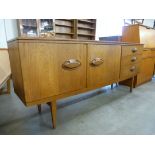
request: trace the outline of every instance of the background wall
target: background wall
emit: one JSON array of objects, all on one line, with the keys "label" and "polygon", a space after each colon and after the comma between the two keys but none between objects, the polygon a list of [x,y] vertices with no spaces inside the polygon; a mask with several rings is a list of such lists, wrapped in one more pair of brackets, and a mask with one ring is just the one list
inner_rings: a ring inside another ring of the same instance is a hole
[{"label": "background wall", "polygon": [[0,19],[0,48],[7,48],[6,37],[5,28],[4,24],[4,20],[2,19]]},{"label": "background wall", "polygon": [[0,19],[0,48],[7,48],[7,40],[8,40],[12,39],[18,36],[18,32],[16,19]]},{"label": "background wall", "polygon": [[[102,19],[97,19],[96,30],[96,40],[99,40],[99,37],[115,36],[121,36],[122,34],[122,26],[124,26],[124,19],[118,18],[110,19],[112,18],[100,18]],[[144,19],[144,21],[143,25],[150,26],[148,27],[153,27],[154,21],[154,19]]]}]

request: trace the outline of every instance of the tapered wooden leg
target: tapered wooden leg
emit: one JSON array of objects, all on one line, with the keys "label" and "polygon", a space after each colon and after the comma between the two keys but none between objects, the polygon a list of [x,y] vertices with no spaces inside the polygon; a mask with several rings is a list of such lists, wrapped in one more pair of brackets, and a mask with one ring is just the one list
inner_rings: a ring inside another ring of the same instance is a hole
[{"label": "tapered wooden leg", "polygon": [[56,128],[56,109],[57,111],[56,101],[49,102],[50,104],[51,114],[52,120],[53,128]]},{"label": "tapered wooden leg", "polygon": [[111,89],[113,89],[113,84],[111,84]]},{"label": "tapered wooden leg", "polygon": [[132,92],[133,89],[134,77],[132,77],[131,82],[130,88],[130,92]]},{"label": "tapered wooden leg", "polygon": [[41,105],[37,105],[39,114],[41,114]]},{"label": "tapered wooden leg", "polygon": [[10,79],[8,79],[7,84],[7,93],[10,94]]}]

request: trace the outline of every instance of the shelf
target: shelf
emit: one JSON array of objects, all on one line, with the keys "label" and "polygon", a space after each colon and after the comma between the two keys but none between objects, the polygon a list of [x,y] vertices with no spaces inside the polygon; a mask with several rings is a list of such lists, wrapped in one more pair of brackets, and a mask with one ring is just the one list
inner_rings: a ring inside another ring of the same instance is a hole
[{"label": "shelf", "polygon": [[37,24],[36,26],[32,25],[27,25],[23,24],[22,26],[26,27],[30,27],[37,28]]},{"label": "shelf", "polygon": [[69,27],[73,27],[73,26],[61,24],[55,24],[56,26]]},{"label": "shelf", "polygon": [[88,23],[93,24],[95,24],[95,22],[91,21],[84,20],[80,19],[80,21],[78,18],[78,22]]},{"label": "shelf", "polygon": [[78,29],[86,29],[95,30],[95,28],[89,27],[84,27],[78,26]]},{"label": "shelf", "polygon": [[93,36],[94,38],[95,34],[84,34],[80,33],[80,34],[77,35],[86,36]]},{"label": "shelf", "polygon": [[61,32],[55,32],[56,34],[60,34],[69,35],[73,35],[74,33]]},{"label": "shelf", "polygon": [[72,22],[74,20],[72,19],[55,19],[58,20],[64,21],[68,21]]}]

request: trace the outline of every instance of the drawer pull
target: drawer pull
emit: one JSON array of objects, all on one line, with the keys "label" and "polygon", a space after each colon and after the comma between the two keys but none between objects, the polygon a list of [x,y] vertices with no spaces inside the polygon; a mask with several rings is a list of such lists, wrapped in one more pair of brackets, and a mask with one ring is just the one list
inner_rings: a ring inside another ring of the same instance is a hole
[{"label": "drawer pull", "polygon": [[62,65],[63,68],[69,69],[73,69],[78,67],[82,64],[81,63],[79,60],[73,59],[68,59],[70,60],[66,60]]},{"label": "drawer pull", "polygon": [[133,65],[130,69],[131,72],[135,71],[136,67],[134,66]]},{"label": "drawer pull", "polygon": [[138,59],[136,57],[132,57],[131,60],[131,62],[134,62]]},{"label": "drawer pull", "polygon": [[95,59],[91,60],[91,65],[96,66],[102,65],[101,64],[105,61],[101,58],[93,58]]},{"label": "drawer pull", "polygon": [[135,48],[137,47],[133,48],[130,50],[134,53],[137,52],[137,48]]}]

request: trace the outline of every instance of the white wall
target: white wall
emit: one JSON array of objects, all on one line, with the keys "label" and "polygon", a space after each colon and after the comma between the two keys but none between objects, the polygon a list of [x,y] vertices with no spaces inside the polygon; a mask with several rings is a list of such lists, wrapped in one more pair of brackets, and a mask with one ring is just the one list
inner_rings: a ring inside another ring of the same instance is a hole
[{"label": "white wall", "polygon": [[8,40],[10,40],[16,38],[18,36],[18,32],[16,19],[5,19],[6,34],[7,41]]},{"label": "white wall", "polygon": [[4,19],[0,19],[0,48],[7,48],[6,36],[5,31],[4,23]]},{"label": "white wall", "polygon": [[97,19],[96,28],[96,40],[99,40],[99,37],[112,36],[122,35],[122,27],[124,24],[124,20],[120,18],[111,19],[107,18],[102,18],[104,19]]},{"label": "white wall", "polygon": [[154,19],[144,19],[143,25],[150,26],[148,27],[153,27],[154,21]]},{"label": "white wall", "polygon": [[7,41],[5,40],[10,40],[18,36],[18,32],[16,19],[0,19],[0,48],[7,48]]}]

